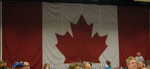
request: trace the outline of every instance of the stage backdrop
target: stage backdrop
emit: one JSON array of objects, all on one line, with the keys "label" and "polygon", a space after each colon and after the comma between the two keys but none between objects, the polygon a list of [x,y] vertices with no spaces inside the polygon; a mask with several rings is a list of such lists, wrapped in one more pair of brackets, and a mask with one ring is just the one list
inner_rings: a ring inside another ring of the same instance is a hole
[{"label": "stage backdrop", "polygon": [[4,13],[5,16],[3,16],[4,20],[3,29],[3,59],[11,64],[15,62],[20,60],[29,61],[31,64],[32,69],[42,69],[42,65],[46,63],[51,64],[54,69],[66,69],[70,63],[88,61],[92,62],[94,64],[93,67],[94,69],[98,69],[104,64],[105,60],[109,60],[112,62],[112,66],[115,67],[121,65],[125,65],[125,59],[129,56],[135,56],[137,51],[141,51],[146,60],[150,57],[149,50],[148,52],[149,47],[148,42],[148,7],[130,6],[120,6],[102,5],[86,4],[64,3],[34,3],[36,2],[30,3],[25,3],[11,3],[5,4]]}]

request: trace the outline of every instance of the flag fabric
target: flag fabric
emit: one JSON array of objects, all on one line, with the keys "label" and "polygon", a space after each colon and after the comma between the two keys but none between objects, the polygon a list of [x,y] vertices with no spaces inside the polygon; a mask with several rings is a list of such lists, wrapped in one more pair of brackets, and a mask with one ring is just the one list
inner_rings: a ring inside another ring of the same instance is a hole
[{"label": "flag fabric", "polygon": [[[113,66],[119,66],[119,52],[118,41],[117,14],[117,7],[115,6],[104,6],[92,5],[72,4],[57,4],[47,3],[43,3],[43,50],[43,62],[46,63],[58,64],[62,64],[65,62],[75,62],[86,61],[97,62],[99,61],[104,64],[105,60],[109,60],[112,62]],[[58,46],[59,42],[60,41],[60,47]],[[101,50],[103,51],[99,53],[99,50]],[[69,37],[67,34],[71,35],[70,36],[70,39]],[[104,39],[105,35],[107,37]],[[81,25],[84,23],[84,26]],[[58,34],[59,36],[55,35]],[[87,27],[84,27],[86,26],[87,24]],[[61,38],[58,37],[60,36]],[[63,49],[58,49],[61,48]],[[62,44],[61,42],[62,40]],[[104,42],[104,46],[103,44]]]},{"label": "flag fabric", "polygon": [[5,13],[3,29],[3,59],[7,61],[7,62],[11,64],[15,62],[20,60],[25,61],[30,61],[32,69],[42,69],[43,64],[50,64],[52,69],[67,69],[68,65],[72,63],[78,63],[86,61],[93,62],[93,69],[102,69],[104,64],[106,60],[110,60],[113,67],[117,67],[125,64],[125,59],[129,56],[135,56],[136,52],[141,51],[143,56],[147,59],[150,56],[148,52],[149,45],[148,38],[148,8],[144,7],[117,6],[107,5],[84,4],[70,3],[49,3],[46,2],[42,3],[26,3],[6,4],[4,9]]}]

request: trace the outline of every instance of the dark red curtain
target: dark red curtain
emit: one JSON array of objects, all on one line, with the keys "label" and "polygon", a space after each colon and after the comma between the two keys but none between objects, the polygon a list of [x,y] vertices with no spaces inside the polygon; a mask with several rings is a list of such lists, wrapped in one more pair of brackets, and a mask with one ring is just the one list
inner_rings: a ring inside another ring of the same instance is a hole
[{"label": "dark red curtain", "polygon": [[12,64],[16,61],[29,61],[31,65],[31,69],[41,69],[42,65],[42,30],[42,12],[41,3],[36,2],[31,3],[27,2],[23,3],[19,2],[21,3],[3,3],[3,59],[9,63],[7,64]]},{"label": "dark red curtain", "polygon": [[150,52],[148,48],[149,48],[148,33],[148,9],[147,7],[133,6],[119,6],[118,11],[118,22],[119,26],[118,24],[119,30],[119,39],[120,55],[120,61],[121,65],[125,66],[125,59],[129,56],[136,56],[136,52],[140,51],[145,58],[147,60],[150,56],[150,54],[147,52]]}]

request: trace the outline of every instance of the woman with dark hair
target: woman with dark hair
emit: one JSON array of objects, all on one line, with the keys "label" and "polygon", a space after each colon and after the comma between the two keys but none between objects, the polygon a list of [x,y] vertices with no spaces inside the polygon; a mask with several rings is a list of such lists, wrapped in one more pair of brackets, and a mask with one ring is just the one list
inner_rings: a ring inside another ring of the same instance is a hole
[{"label": "woman with dark hair", "polygon": [[105,63],[104,69],[112,69],[111,64],[112,63],[108,60],[106,60],[106,65]]}]

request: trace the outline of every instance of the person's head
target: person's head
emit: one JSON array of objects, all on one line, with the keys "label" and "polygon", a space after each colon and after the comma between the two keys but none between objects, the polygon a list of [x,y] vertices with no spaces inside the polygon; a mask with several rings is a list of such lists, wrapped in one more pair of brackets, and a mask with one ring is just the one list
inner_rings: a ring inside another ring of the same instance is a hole
[{"label": "person's head", "polygon": [[0,63],[0,67],[7,66],[7,63],[5,61],[1,60]]},{"label": "person's head", "polygon": [[23,68],[21,69],[30,69],[30,63],[25,61],[24,63],[23,61]]},{"label": "person's head", "polygon": [[88,62],[84,62],[86,63],[83,63],[83,69],[92,69],[92,65]]},{"label": "person's head", "polygon": [[44,63],[44,69],[50,69],[50,64],[46,63],[45,65]]},{"label": "person's head", "polygon": [[136,54],[137,56],[141,56],[141,52],[137,52]]},{"label": "person's head", "polygon": [[128,69],[137,69],[138,67],[136,59],[133,57],[131,56],[127,58],[126,61],[126,62]]},{"label": "person's head", "polygon": [[21,62],[15,62],[15,64],[13,64],[14,69],[22,69],[24,64]]},{"label": "person's head", "polygon": [[138,62],[138,69],[143,69],[144,67],[144,62]]},{"label": "person's head", "polygon": [[148,64],[147,67],[147,69],[150,69],[150,64]]},{"label": "person's head", "polygon": [[69,67],[69,69],[81,69],[81,65],[79,64],[71,64]]},{"label": "person's head", "polygon": [[77,66],[73,69],[81,69],[81,67],[79,66]]},{"label": "person's head", "polygon": [[0,63],[0,69],[7,69],[8,67],[7,68],[7,63],[5,61],[1,60]]},{"label": "person's head", "polygon": [[108,60],[106,60],[106,64],[110,67],[111,67],[111,62]]}]

